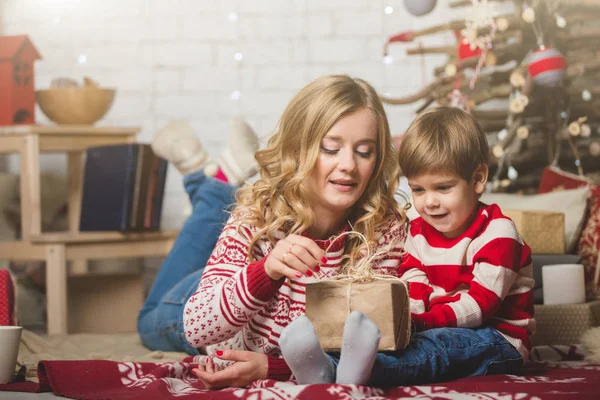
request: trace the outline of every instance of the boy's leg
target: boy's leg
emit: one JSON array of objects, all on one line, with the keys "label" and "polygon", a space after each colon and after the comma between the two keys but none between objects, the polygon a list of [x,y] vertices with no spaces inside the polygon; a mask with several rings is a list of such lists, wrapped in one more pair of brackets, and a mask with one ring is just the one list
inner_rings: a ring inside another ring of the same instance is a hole
[{"label": "boy's leg", "polygon": [[503,337],[493,327],[483,327],[478,329],[449,328],[432,329],[414,334],[409,345],[403,351],[391,353],[379,353],[375,362],[369,384],[377,387],[415,385],[446,381],[471,376],[484,375],[488,373],[517,373],[523,364],[523,359],[520,353]]}]

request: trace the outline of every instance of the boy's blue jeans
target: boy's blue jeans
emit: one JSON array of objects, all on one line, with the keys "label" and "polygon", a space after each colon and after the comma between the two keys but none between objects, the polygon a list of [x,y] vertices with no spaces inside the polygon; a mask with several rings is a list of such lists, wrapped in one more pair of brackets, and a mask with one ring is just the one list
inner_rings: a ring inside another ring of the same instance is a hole
[{"label": "boy's blue jeans", "polygon": [[[493,327],[481,327],[476,329],[462,328],[444,328],[432,329],[412,334],[410,343],[404,350],[395,352],[381,352],[377,354],[369,385],[374,387],[407,386],[448,381],[465,377],[498,374],[513,374],[518,372],[522,366],[523,359],[520,353],[503,337]],[[329,353],[330,358],[337,367],[339,361],[340,353]]]},{"label": "boy's blue jeans", "polygon": [[[184,184],[194,210],[183,226],[170,252],[162,265],[138,318],[138,331],[143,343],[150,349],[168,351],[183,351],[194,356],[200,353],[186,342],[183,327],[183,311],[188,298],[196,291],[205,265],[228,218],[228,211],[235,201],[234,195],[236,188],[230,185],[205,176],[202,172],[184,176]],[[516,349],[490,326],[476,329],[448,328],[434,329],[413,334],[409,346],[401,352],[391,353],[379,353],[374,366],[370,385],[382,387],[420,384],[446,381],[463,377],[488,374],[515,373],[520,369],[523,359]],[[331,354],[336,365],[340,355]]]},{"label": "boy's blue jeans", "polygon": [[219,236],[229,216],[230,207],[235,203],[235,187],[228,184],[205,176],[202,171],[184,176],[184,185],[192,204],[193,211],[184,224],[171,250],[165,259],[157,275],[152,288],[139,314],[137,326],[142,341],[149,349],[167,351],[183,351],[193,355],[198,354],[198,350],[187,343],[183,328],[183,314],[185,305],[189,297],[196,291],[205,266],[215,246]]},{"label": "boy's blue jeans", "polygon": [[453,380],[465,377],[498,374],[513,374],[518,372],[523,364],[523,359],[520,353],[503,337],[492,327],[487,326],[474,329],[464,328],[440,328],[414,333],[408,346],[402,352],[388,353],[378,353],[369,384],[377,387],[415,385]]}]

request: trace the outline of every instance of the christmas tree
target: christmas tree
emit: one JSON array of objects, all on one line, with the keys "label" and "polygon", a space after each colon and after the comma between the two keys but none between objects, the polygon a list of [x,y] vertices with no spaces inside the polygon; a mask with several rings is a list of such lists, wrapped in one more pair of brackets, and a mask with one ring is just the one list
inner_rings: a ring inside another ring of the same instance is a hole
[{"label": "christmas tree", "polygon": [[[493,15],[489,2],[484,0],[452,1],[450,7],[464,7],[464,18],[418,31],[405,31],[390,37],[384,45],[384,55],[391,44],[415,42],[419,37],[445,31],[452,31],[456,38],[456,45],[435,47],[409,47],[406,53],[415,55],[436,54],[447,54],[448,58],[445,64],[435,68],[433,81],[417,93],[401,98],[381,96],[383,101],[390,104],[406,104],[422,102],[418,112],[434,104],[457,106],[474,114],[488,135],[491,157],[490,174],[494,191],[513,192],[534,192],[537,188],[544,168],[550,164],[581,175],[600,171],[600,88],[595,83],[600,76],[600,40],[600,0],[514,0],[514,13],[503,15]],[[435,1],[413,3],[422,7],[414,12],[423,13],[425,3],[435,7]],[[410,11],[410,0],[404,3]]]}]

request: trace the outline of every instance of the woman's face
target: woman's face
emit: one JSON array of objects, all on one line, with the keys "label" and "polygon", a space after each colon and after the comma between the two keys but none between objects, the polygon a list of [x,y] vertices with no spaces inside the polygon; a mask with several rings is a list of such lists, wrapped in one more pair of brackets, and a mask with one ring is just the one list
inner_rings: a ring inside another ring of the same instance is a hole
[{"label": "woman's face", "polygon": [[371,111],[366,107],[340,118],[326,134],[320,144],[319,155],[315,166],[305,184],[311,206],[317,218],[321,215],[344,216],[356,203],[364,192],[375,168],[377,157],[377,125]]}]

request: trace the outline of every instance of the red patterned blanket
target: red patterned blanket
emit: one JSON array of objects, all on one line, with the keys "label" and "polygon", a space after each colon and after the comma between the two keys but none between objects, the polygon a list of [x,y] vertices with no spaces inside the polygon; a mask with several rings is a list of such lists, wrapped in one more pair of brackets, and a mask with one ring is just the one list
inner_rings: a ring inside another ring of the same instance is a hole
[{"label": "red patterned blanket", "polygon": [[385,389],[348,385],[297,385],[292,382],[258,381],[244,389],[235,388],[208,392],[191,372],[192,364],[188,362],[154,363],[119,362],[94,360],[90,361],[41,361],[38,367],[39,384],[22,380],[6,385],[0,385],[0,390],[11,391],[44,392],[51,391],[58,395],[72,398],[93,400],[106,399],[198,399],[203,398],[219,400],[234,399],[273,400],[294,399],[394,399],[416,397],[426,399],[564,399],[572,396],[578,399],[600,399],[600,366],[585,362],[575,346],[549,349],[543,355],[547,361],[530,364],[518,375],[503,375],[476,377],[430,385],[397,387]]}]

